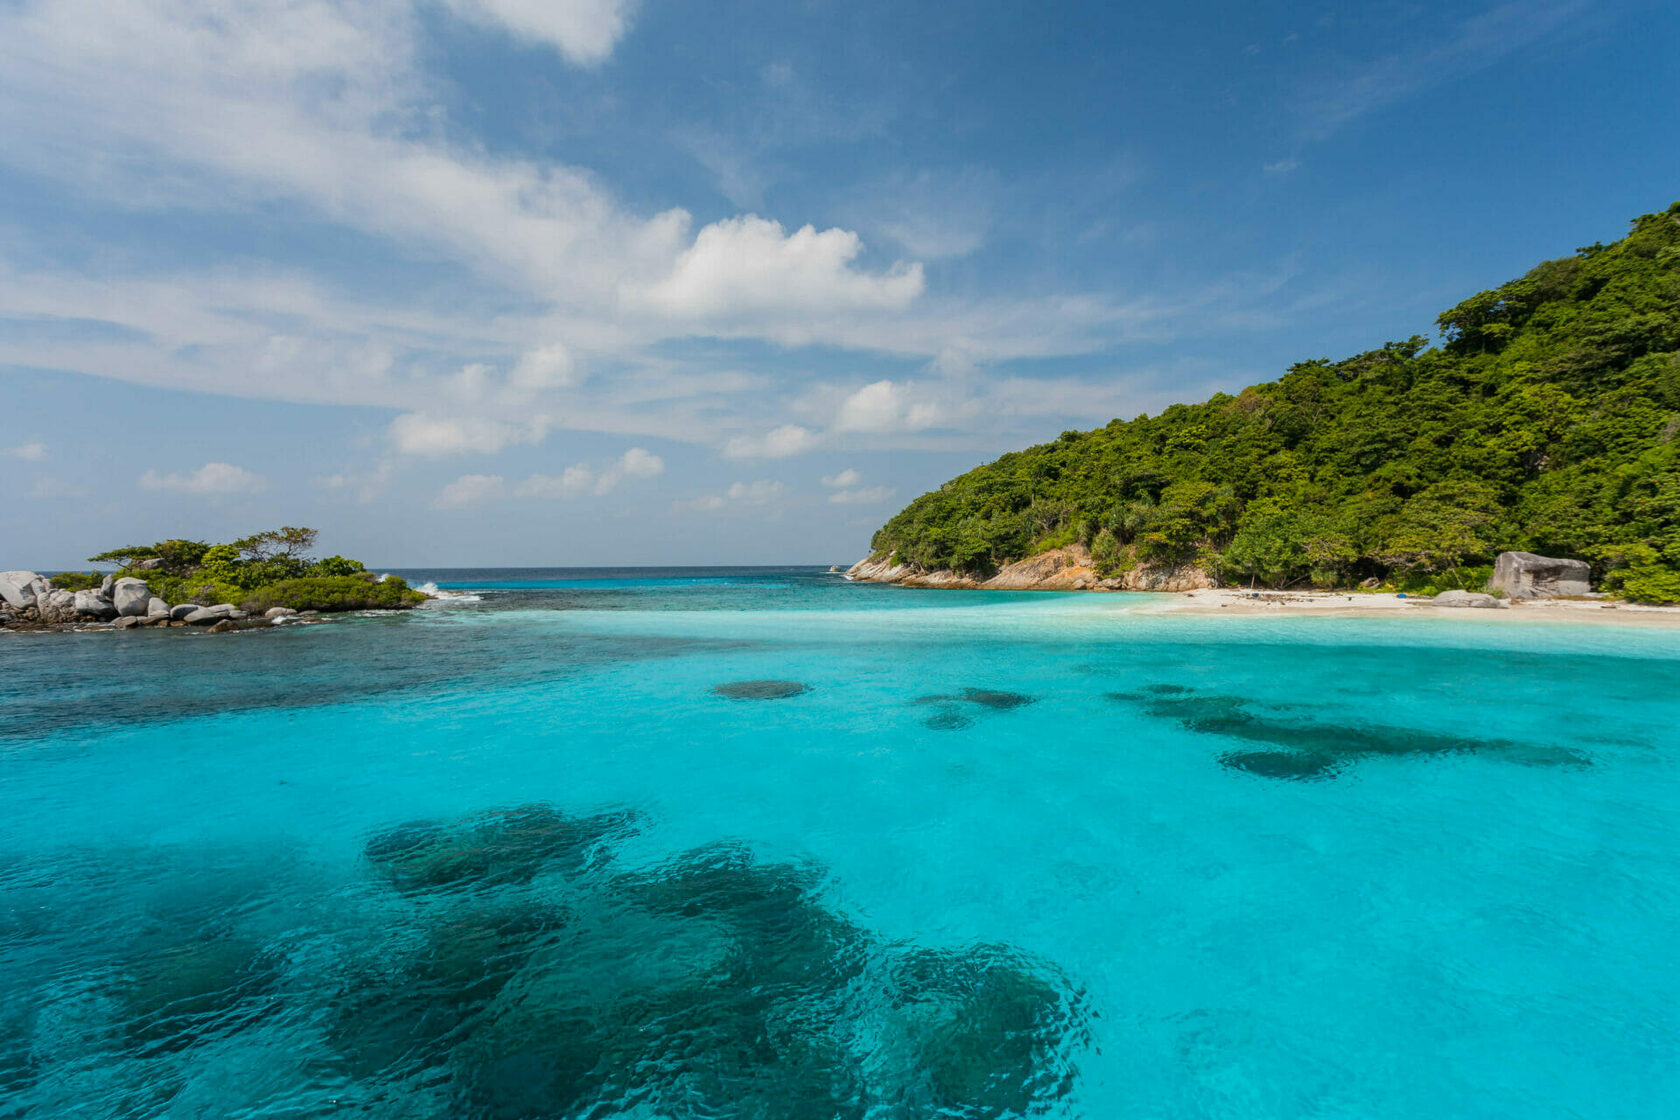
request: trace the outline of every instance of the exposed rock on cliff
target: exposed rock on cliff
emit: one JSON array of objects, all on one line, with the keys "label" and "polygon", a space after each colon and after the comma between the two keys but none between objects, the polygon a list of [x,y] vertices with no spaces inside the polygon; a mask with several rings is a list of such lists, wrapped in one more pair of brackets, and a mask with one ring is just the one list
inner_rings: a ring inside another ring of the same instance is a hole
[{"label": "exposed rock on cliff", "polygon": [[1135,590],[1172,592],[1208,588],[1215,585],[1204,571],[1190,566],[1165,568],[1144,565],[1107,579],[1095,572],[1089,550],[1078,544],[1047,551],[1006,566],[989,578],[983,579],[948,570],[925,571],[906,564],[891,564],[891,557],[876,555],[861,560],[846,573],[850,579],[868,582],[900,583],[906,586],[928,588],[1073,591],[1078,590],[1107,591]]}]

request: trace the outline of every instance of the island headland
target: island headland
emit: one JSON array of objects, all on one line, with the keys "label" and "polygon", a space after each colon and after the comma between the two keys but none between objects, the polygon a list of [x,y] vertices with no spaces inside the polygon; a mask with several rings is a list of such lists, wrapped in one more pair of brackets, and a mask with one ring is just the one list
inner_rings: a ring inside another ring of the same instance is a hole
[{"label": "island headland", "polygon": [[1296,363],[1281,379],[1087,431],[1064,431],[1055,441],[1001,456],[915,499],[873,534],[870,554],[847,571],[848,578],[934,588],[1189,592],[1241,587],[1247,594],[1374,592],[1469,606],[1596,595],[1643,605],[1680,602],[1680,205],[1638,218],[1620,242],[1587,246],[1461,303],[1438,316],[1439,344],[1420,335],[1335,362],[1320,358]]},{"label": "island headland", "polygon": [[180,539],[114,549],[89,558],[89,562],[117,564],[117,571],[62,572],[46,575],[24,569],[0,572],[0,630],[120,629],[203,626],[217,633],[268,626],[293,619],[304,621],[347,611],[410,609],[428,598],[398,577],[377,575],[358,562],[337,555],[317,560],[309,555],[318,535],[315,529],[286,526],[223,544]]}]

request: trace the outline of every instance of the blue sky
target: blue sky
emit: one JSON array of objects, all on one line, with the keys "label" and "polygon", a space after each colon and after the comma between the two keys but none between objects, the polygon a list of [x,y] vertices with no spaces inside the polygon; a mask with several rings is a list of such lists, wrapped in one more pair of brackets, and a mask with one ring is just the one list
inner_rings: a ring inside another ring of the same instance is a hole
[{"label": "blue sky", "polygon": [[1437,312],[1546,258],[1622,234],[1628,220],[1680,198],[1680,8],[1666,0],[1143,4],[671,3],[664,0],[383,0],[379,3],[0,0],[0,566],[70,567],[100,548],[169,536],[219,539],[282,523],[319,526],[322,547],[380,565],[846,562],[864,553],[871,530],[912,496],[1000,452],[1276,376],[1295,360],[1352,353],[1430,329]]}]

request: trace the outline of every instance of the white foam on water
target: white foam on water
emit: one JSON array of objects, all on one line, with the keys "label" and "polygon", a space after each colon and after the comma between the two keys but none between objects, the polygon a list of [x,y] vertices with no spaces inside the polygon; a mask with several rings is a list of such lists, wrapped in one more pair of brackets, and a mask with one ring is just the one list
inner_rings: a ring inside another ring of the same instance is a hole
[{"label": "white foam on water", "polygon": [[482,602],[483,596],[472,592],[464,591],[440,589],[435,582],[429,581],[415,588],[430,597],[423,607],[447,607]]}]

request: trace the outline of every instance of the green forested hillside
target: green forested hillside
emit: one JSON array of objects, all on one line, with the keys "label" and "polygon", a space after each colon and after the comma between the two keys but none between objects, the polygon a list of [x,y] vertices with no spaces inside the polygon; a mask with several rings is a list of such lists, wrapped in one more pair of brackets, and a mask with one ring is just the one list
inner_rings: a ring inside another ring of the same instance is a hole
[{"label": "green forested hillside", "polygon": [[1663,213],[1641,217],[1623,240],[1543,263],[1522,278],[1466,300],[1438,317],[1441,345],[1419,336],[1339,361],[1315,360],[1296,364],[1279,380],[1087,432],[1064,432],[1057,441],[1002,456],[918,498],[874,534],[873,549],[919,566],[980,574],[1049,547],[1084,541],[1107,575],[1137,563],[1197,563],[1225,581],[1334,586],[1374,576],[1405,581],[1439,573],[1441,585],[1506,548],[1585,559],[1608,587],[1648,601],[1680,601],[1680,273],[1680,202]]}]

